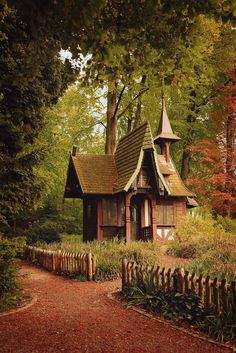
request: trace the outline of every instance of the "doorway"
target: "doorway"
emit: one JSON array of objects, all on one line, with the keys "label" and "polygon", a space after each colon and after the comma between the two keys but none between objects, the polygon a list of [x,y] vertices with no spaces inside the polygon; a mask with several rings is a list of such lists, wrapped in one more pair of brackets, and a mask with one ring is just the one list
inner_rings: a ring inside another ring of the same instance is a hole
[{"label": "doorway", "polygon": [[130,206],[130,214],[131,232],[131,240],[135,241],[140,239],[141,221],[140,202],[140,200],[135,196],[134,195],[131,199]]}]

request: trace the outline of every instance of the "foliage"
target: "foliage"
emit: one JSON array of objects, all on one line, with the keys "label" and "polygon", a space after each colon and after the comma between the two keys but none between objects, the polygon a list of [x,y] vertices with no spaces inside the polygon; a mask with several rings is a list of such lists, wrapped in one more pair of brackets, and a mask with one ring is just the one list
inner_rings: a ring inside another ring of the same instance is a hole
[{"label": "foliage", "polygon": [[17,267],[15,261],[15,257],[18,252],[18,255],[22,247],[22,240],[18,243],[17,239],[12,240],[5,238],[0,234],[0,298],[6,293],[12,292],[18,288],[17,277]]},{"label": "foliage", "polygon": [[41,223],[39,221],[34,223],[32,226],[30,226],[28,230],[27,243],[31,245],[36,244],[39,242],[51,243],[52,242],[59,242],[61,239],[60,233],[62,232],[62,227],[58,224],[49,220],[47,220]]},{"label": "foliage", "polygon": [[117,238],[112,241],[95,241],[86,243],[82,242],[80,237],[76,238],[76,235],[74,240],[64,240],[60,243],[56,244],[51,244],[45,247],[48,249],[57,250],[55,249],[60,249],[67,252],[90,252],[97,256],[97,270],[99,274],[105,274],[103,275],[118,273],[120,272],[121,264],[121,260],[123,256],[130,260],[134,260],[138,262],[144,262],[148,261],[153,264],[158,261],[160,254],[160,248],[158,243],[148,242],[132,242],[127,244],[123,241],[119,241]]},{"label": "foliage", "polygon": [[228,217],[223,217],[219,215],[217,217],[217,224],[221,225],[224,229],[227,232],[231,233],[236,234],[236,219],[232,219]]},{"label": "foliage", "polygon": [[7,1],[2,1],[0,7],[0,49],[1,53],[0,60],[0,74],[1,78],[0,93],[0,195],[0,221],[2,225],[8,226],[13,224],[15,215],[21,210],[33,208],[40,197],[42,185],[34,172],[34,167],[43,156],[45,152],[34,142],[44,126],[44,119],[43,108],[55,103],[66,87],[71,78],[69,71],[69,62],[63,64],[56,49],[58,43],[45,28],[38,32],[36,40],[33,26],[25,12],[18,10]]},{"label": "foliage", "polygon": [[201,217],[190,217],[185,219],[184,219],[176,229],[175,240],[170,242],[167,251],[168,254],[188,258],[194,258],[194,259],[189,266],[189,270],[198,273],[203,273],[218,277],[219,279],[224,278],[231,280],[234,278],[236,269],[236,234],[234,233],[225,232],[222,226],[222,220],[218,221],[211,218],[202,219]]},{"label": "foliage", "polygon": [[222,342],[225,341],[234,341],[236,338],[236,305],[233,300],[232,297],[228,304],[229,306],[229,312],[224,312],[224,311],[217,317],[214,315],[207,315],[203,321],[199,323],[199,326],[201,330],[214,337],[218,340]]},{"label": "foliage", "polygon": [[156,290],[150,293],[139,288],[135,287],[127,287],[123,293],[125,298],[128,299],[131,304],[137,305],[141,305],[146,308],[151,310],[156,313],[161,313],[165,317],[172,320],[176,321],[184,321],[188,322],[192,324],[197,322],[201,320],[205,315],[204,307],[197,296],[189,293],[184,294],[172,292],[167,292],[160,290]]},{"label": "foliage", "polygon": [[[234,218],[236,214],[236,193],[235,195],[236,185],[235,166],[236,158],[234,145],[235,137],[235,111],[236,107],[235,102],[236,83],[235,68],[228,71],[226,83],[223,85],[218,85],[211,101],[211,113],[208,118],[208,133],[202,136],[198,142],[190,148],[192,152],[198,159],[198,163],[202,165],[188,181],[192,186],[193,190],[199,195],[199,199],[207,205],[212,208],[215,213],[220,215]],[[235,32],[231,42],[233,43],[236,39]],[[228,59],[234,63],[234,59]]]}]

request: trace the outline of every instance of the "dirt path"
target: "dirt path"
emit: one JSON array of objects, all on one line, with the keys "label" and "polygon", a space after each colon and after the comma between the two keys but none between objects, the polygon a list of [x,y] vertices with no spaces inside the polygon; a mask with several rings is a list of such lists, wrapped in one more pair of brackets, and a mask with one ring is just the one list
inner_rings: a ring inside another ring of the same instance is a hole
[{"label": "dirt path", "polygon": [[53,275],[45,271],[23,263],[23,272],[28,274],[23,280],[24,286],[33,294],[37,296],[38,300],[34,305],[22,311],[0,317],[0,353],[57,353],[61,352],[72,353],[160,353],[210,353],[231,352],[231,349],[225,349],[203,341],[171,328],[168,324],[163,324],[142,316],[134,311],[123,308],[120,304],[108,299],[107,294],[117,289],[118,283],[99,283],[77,282]]}]

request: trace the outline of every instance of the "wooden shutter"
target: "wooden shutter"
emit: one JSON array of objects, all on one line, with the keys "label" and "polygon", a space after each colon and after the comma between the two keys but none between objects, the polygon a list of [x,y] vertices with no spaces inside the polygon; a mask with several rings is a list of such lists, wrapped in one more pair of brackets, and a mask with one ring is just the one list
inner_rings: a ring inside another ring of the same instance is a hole
[{"label": "wooden shutter", "polygon": [[165,224],[169,225],[173,225],[174,223],[174,209],[173,205],[166,205],[166,222]]},{"label": "wooden shutter", "polygon": [[156,210],[157,208],[157,224],[159,225],[163,225],[164,210],[164,206],[162,205],[157,205]]},{"label": "wooden shutter", "polygon": [[115,199],[103,199],[102,202],[102,216],[103,214],[102,220],[102,224],[105,225],[116,225],[117,223],[117,203]]}]

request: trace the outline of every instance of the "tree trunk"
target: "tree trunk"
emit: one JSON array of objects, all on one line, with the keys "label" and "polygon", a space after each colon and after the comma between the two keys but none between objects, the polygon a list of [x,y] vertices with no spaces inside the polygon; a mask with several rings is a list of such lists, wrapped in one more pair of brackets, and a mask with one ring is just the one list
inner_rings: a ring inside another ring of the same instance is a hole
[{"label": "tree trunk", "polygon": [[190,171],[190,165],[191,155],[191,151],[186,147],[183,152],[182,159],[181,172],[181,176],[182,180],[186,180],[188,178]]},{"label": "tree trunk", "polygon": [[[135,115],[134,121],[134,125],[133,127],[134,129],[140,125],[141,123],[141,113],[142,101],[142,97],[141,94],[138,98],[138,99]],[[143,75],[141,81],[141,85],[144,85],[146,80],[146,75]]]},{"label": "tree trunk", "polygon": [[116,109],[117,99],[117,86],[116,79],[114,78],[109,81],[108,82],[107,104],[107,121],[106,136],[105,153],[108,154],[114,154],[116,146],[117,126],[117,118],[115,113]]},{"label": "tree trunk", "polygon": [[131,132],[132,128],[132,118],[128,118],[127,125],[127,133]]},{"label": "tree trunk", "polygon": [[142,105],[141,100],[141,95],[138,99],[138,101],[135,115],[134,124],[133,128],[135,129],[137,127],[141,124],[141,103]]}]

